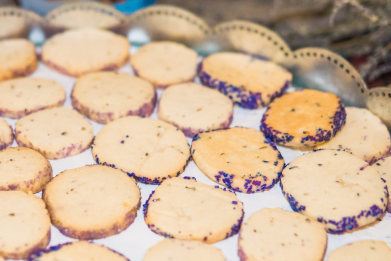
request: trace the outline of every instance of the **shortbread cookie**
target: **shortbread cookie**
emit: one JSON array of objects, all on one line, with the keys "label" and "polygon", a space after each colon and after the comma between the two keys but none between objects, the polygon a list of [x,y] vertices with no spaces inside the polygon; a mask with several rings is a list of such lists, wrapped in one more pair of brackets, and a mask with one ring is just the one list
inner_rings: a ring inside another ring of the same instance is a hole
[{"label": "shortbread cookie", "polygon": [[130,62],[136,74],[140,77],[151,82],[156,87],[164,88],[174,84],[193,81],[196,75],[198,60],[198,56],[196,52],[179,43],[171,42],[152,42],[141,47],[136,53],[131,56]]},{"label": "shortbread cookie", "polygon": [[367,109],[351,107],[346,107],[346,124],[338,134],[328,142],[319,146],[318,148],[329,149],[343,149],[357,156],[371,164],[381,158],[390,154],[391,144],[390,135],[386,126],[382,123],[380,119]]},{"label": "shortbread cookie", "polygon": [[163,121],[147,118],[142,118],[135,116],[129,116],[111,122],[102,128],[95,138],[92,147],[92,154],[97,163],[120,169],[127,173],[128,175],[136,177],[138,181],[149,184],[158,184],[166,178],[177,176],[184,171],[190,157],[190,152],[188,143],[184,134],[173,126]]},{"label": "shortbread cookie", "polygon": [[391,249],[386,242],[382,241],[374,240],[360,240],[362,241],[357,241],[343,246],[331,252],[328,257],[327,261],[344,261],[348,260],[353,261],[387,261],[391,260]]},{"label": "shortbread cookie", "polygon": [[33,72],[36,68],[38,64],[34,44],[27,40],[23,39],[9,39],[5,40],[0,40],[0,81],[8,79],[27,75]]},{"label": "shortbread cookie", "polygon": [[26,19],[19,17],[21,16],[13,15],[3,15],[1,16],[0,17],[0,39],[13,38],[20,37],[25,32],[26,28]]},{"label": "shortbread cookie", "polygon": [[284,160],[274,144],[267,140],[262,132],[249,128],[235,127],[235,128],[219,130],[209,132],[201,133],[194,137],[191,148],[192,156],[193,160],[204,174],[210,179],[235,191],[248,193],[252,193],[267,190],[273,187],[279,180],[284,164]]},{"label": "shortbread cookie", "polygon": [[321,151],[312,152],[298,157],[292,161],[284,168],[281,183],[282,192],[294,211],[299,212],[324,224],[328,232],[333,233],[342,233],[354,230],[369,224],[382,217],[386,210],[388,198],[388,191],[385,183],[378,172],[364,161],[346,152],[335,150],[319,150]]},{"label": "shortbread cookie", "polygon": [[4,119],[0,118],[0,150],[1,150],[7,147],[12,144],[14,138],[13,134],[12,129]]},{"label": "shortbread cookie", "polygon": [[67,31],[56,35],[46,41],[42,48],[42,61],[48,66],[62,73],[72,76],[79,76],[91,72],[106,70],[116,70],[124,65],[128,60],[130,44],[126,38],[108,31],[90,28],[76,29]]},{"label": "shortbread cookie", "polygon": [[179,177],[175,177],[164,181],[150,196],[144,206],[144,214],[145,222],[152,231],[165,237],[202,241],[208,243],[213,243],[229,237],[237,233],[240,228],[244,214],[242,201],[241,203],[234,193],[220,188],[207,185],[188,177],[183,178]]},{"label": "shortbread cookie", "polygon": [[327,235],[322,225],[317,222],[297,213],[277,208],[271,209],[266,208],[256,212],[249,217],[243,224],[239,234],[238,247],[238,254],[241,261],[250,260],[260,260],[278,261],[282,260],[319,261],[323,259],[327,244]]},{"label": "shortbread cookie", "polygon": [[170,123],[171,123],[181,129],[185,134],[187,136],[191,138],[195,135],[200,132],[229,127],[232,121],[233,113],[233,105],[231,100],[219,92],[195,83],[185,83],[172,86],[164,91],[160,100],[158,114],[159,118]]},{"label": "shortbread cookie", "polygon": [[175,239],[166,239],[151,247],[146,253],[142,261],[201,261],[224,261],[225,259],[220,249],[213,246],[201,242],[185,240]]},{"label": "shortbread cookie", "polygon": [[391,213],[391,156],[383,159],[379,160],[375,163],[372,166],[380,173],[382,177],[386,182],[388,189],[389,193],[388,202],[387,211]]},{"label": "shortbread cookie", "polygon": [[0,151],[0,190],[21,190],[27,192],[36,193],[41,191],[45,185],[49,182],[52,177],[52,167],[47,159],[37,151],[23,147],[12,147]]},{"label": "shortbread cookie", "polygon": [[58,159],[78,154],[87,149],[91,143],[93,136],[93,127],[83,116],[76,111],[65,107],[59,107],[57,108],[45,109],[28,115],[17,121],[15,127],[15,137],[18,144],[20,146],[28,147],[36,150],[43,154],[47,159]]},{"label": "shortbread cookie", "polygon": [[147,117],[153,112],[156,99],[156,94],[154,88],[149,82],[128,74],[120,74],[112,72],[96,72],[80,77],[76,82],[71,95],[73,107],[81,113],[93,120],[100,123],[106,123],[125,116],[134,115]]},{"label": "shortbread cookie", "polygon": [[28,261],[58,261],[62,260],[83,261],[97,261],[101,260],[114,261],[129,261],[126,257],[115,251],[107,247],[101,245],[86,241],[77,241],[75,242],[71,242],[50,247],[49,249],[40,250],[29,257]]},{"label": "shortbread cookie", "polygon": [[121,171],[106,166],[96,165],[91,165],[78,168],[66,170],[55,177],[52,181],[47,184],[43,193],[43,198],[48,208],[53,225],[57,227],[64,235],[74,238],[87,240],[103,238],[120,233],[124,230],[132,223],[136,216],[140,203],[140,191],[134,180]]},{"label": "shortbread cookie", "polygon": [[266,137],[274,141],[276,144],[289,147],[296,149],[303,149],[315,146],[329,140],[337,134],[345,124],[346,112],[341,100],[335,94],[307,89],[288,93],[272,102],[268,107],[262,118],[260,129],[264,132]]},{"label": "shortbread cookie", "polygon": [[260,59],[257,57],[241,53],[225,52],[210,55],[204,59],[199,67],[199,76],[203,84],[217,89],[232,99],[234,103],[244,108],[253,109],[266,106],[269,103],[276,97],[281,96],[290,85],[293,75],[278,65],[272,62]]},{"label": "shortbread cookie", "polygon": [[1,212],[0,219],[0,255],[7,259],[26,259],[30,254],[39,249],[44,248],[47,246],[50,240],[50,218],[43,201],[39,198],[21,191],[0,191],[0,208]]},{"label": "shortbread cookie", "polygon": [[41,78],[19,78],[6,81],[0,83],[0,116],[12,118],[19,118],[36,111],[48,108],[60,106],[64,104],[66,93],[64,87],[52,80]]}]

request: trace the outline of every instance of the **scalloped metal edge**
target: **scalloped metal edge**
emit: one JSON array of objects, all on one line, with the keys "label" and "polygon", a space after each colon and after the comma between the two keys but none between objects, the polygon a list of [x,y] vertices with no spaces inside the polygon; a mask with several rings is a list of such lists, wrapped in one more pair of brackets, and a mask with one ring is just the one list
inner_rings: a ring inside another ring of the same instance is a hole
[{"label": "scalloped metal edge", "polygon": [[369,110],[380,118],[386,125],[390,130],[391,128],[391,88],[389,87],[376,87],[368,90],[368,96],[366,101],[366,105]]}]

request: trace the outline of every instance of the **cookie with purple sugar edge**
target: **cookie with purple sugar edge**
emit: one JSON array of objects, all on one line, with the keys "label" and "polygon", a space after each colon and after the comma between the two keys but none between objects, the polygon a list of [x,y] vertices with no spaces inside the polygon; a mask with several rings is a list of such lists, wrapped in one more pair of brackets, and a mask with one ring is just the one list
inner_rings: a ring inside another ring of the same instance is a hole
[{"label": "cookie with purple sugar edge", "polygon": [[391,199],[390,195],[391,187],[391,156],[388,156],[388,157],[381,159],[376,162],[372,165],[381,175],[382,177],[386,182],[389,193],[388,202],[387,211],[391,213]]},{"label": "cookie with purple sugar edge", "polygon": [[327,261],[343,261],[347,260],[364,261],[371,260],[382,261],[386,261],[391,260],[391,249],[386,242],[378,240],[360,240],[358,241],[352,242],[336,249],[330,252]]},{"label": "cookie with purple sugar edge", "polygon": [[273,140],[276,144],[293,148],[294,149],[308,149],[323,143],[333,138],[343,127],[346,121],[346,114],[344,106],[339,98],[333,94],[314,90],[307,89],[303,90],[298,90],[287,94],[274,100],[267,108],[261,120],[260,128],[267,138]]},{"label": "cookie with purple sugar edge", "polygon": [[193,160],[201,171],[210,179],[236,192],[253,193],[259,192],[271,189],[280,179],[281,172],[284,166],[284,161],[281,155],[273,143],[265,137],[263,133],[257,130],[241,127],[234,127],[234,128],[218,130],[200,133],[193,139],[191,149]]},{"label": "cookie with purple sugar edge", "polygon": [[14,137],[12,129],[10,125],[4,119],[0,118],[0,150],[2,150],[11,145],[14,139]]},{"label": "cookie with purple sugar edge", "polygon": [[28,261],[53,261],[61,259],[69,259],[75,261],[96,260],[129,261],[125,256],[114,250],[102,245],[97,244],[92,242],[84,241],[77,241],[73,242],[69,242],[49,247],[48,249],[42,249],[33,253],[28,259]]},{"label": "cookie with purple sugar edge", "polygon": [[[229,237],[235,234],[239,231],[244,215],[243,205],[233,192],[201,183],[189,178],[176,177],[164,181],[151,194],[143,207],[144,217],[146,223],[149,229],[154,232],[165,237],[201,241],[208,243],[213,243]],[[184,215],[177,213],[187,213]]]},{"label": "cookie with purple sugar edge", "polygon": [[329,233],[339,234],[355,230],[368,225],[382,218],[385,213],[388,201],[389,194],[385,181],[375,169],[362,160],[344,151],[334,150],[318,150],[298,157],[288,164],[283,171],[280,184],[283,194],[294,211],[301,213],[322,223]]},{"label": "cookie with purple sugar edge", "polygon": [[264,107],[277,97],[281,96],[289,87],[292,80],[292,75],[283,68],[278,65],[271,62],[253,55],[229,52],[211,54],[209,57],[204,58],[198,67],[198,74],[202,83],[205,85],[218,90],[229,97],[233,102],[241,107],[249,109],[255,109]]}]

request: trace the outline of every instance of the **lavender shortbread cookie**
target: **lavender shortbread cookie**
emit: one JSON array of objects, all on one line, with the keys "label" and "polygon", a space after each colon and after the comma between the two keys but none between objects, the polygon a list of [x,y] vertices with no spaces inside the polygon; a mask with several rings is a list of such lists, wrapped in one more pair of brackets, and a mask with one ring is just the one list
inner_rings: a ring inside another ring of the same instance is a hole
[{"label": "lavender shortbread cookie", "polygon": [[174,177],[183,172],[190,158],[190,149],[186,138],[183,132],[166,122],[159,120],[134,116],[128,116],[109,123],[101,129],[95,138],[92,147],[92,153],[96,163],[120,169],[131,176],[135,176],[138,181],[149,184],[158,184],[167,178]]},{"label": "lavender shortbread cookie", "polygon": [[[372,165],[381,175],[384,180],[386,181],[387,187],[389,192],[391,191],[391,156],[384,158],[379,160]],[[391,213],[391,194],[389,193],[388,202],[387,211]]]},{"label": "lavender shortbread cookie", "polygon": [[204,85],[215,88],[232,99],[234,103],[244,108],[253,109],[264,107],[276,97],[281,96],[290,85],[292,78],[292,74],[280,66],[272,62],[261,59],[257,57],[241,53],[224,52],[213,54],[204,59],[197,70],[201,81]]},{"label": "lavender shortbread cookie", "polygon": [[389,195],[385,181],[377,171],[367,163],[361,159],[346,152],[335,150],[318,150],[298,157],[292,161],[284,168],[281,183],[282,192],[294,211],[299,212],[323,224],[328,232],[338,234],[355,230],[370,224],[383,217],[386,210]]},{"label": "lavender shortbread cookie", "polygon": [[94,121],[104,124],[119,118],[132,115],[147,117],[153,112],[156,100],[156,95],[154,87],[148,82],[137,77],[127,74],[122,74],[111,72],[98,72],[88,74],[77,79],[71,95],[72,103],[74,108]]},{"label": "lavender shortbread cookie", "polygon": [[291,92],[273,101],[268,107],[262,118],[260,128],[264,133],[266,137],[272,140],[279,145],[290,147],[294,149],[307,149],[325,142],[333,138],[341,129],[345,125],[346,111],[341,101],[335,94],[307,89]]},{"label": "lavender shortbread cookie", "polygon": [[83,116],[73,109],[62,107],[52,108],[32,113],[18,120],[15,126],[15,137],[19,146],[28,147],[36,150],[43,154],[47,159],[58,159],[63,158],[81,153],[89,147],[92,141],[94,135],[92,126]]},{"label": "lavender shortbread cookie", "polygon": [[356,241],[345,245],[331,252],[328,257],[327,261],[344,261],[348,260],[357,261],[387,261],[391,260],[391,249],[386,242],[377,240],[362,240]]},{"label": "lavender shortbread cookie", "polygon": [[253,193],[267,190],[273,187],[279,180],[284,165],[284,161],[281,155],[273,143],[266,139],[262,132],[250,128],[234,127],[235,128],[225,129],[201,133],[193,138],[191,149],[193,160],[204,174],[210,179],[235,191],[247,193]]},{"label": "lavender shortbread cookie", "polygon": [[13,141],[14,137],[12,129],[4,119],[0,118],[0,150],[2,150],[11,145]]},{"label": "lavender shortbread cookie", "polygon": [[140,191],[134,180],[121,171],[106,166],[96,165],[91,165],[67,170],[57,175],[52,181],[47,184],[43,193],[43,198],[49,211],[53,225],[57,227],[64,235],[74,238],[87,240],[103,238],[117,234],[128,228],[135,218],[138,209],[140,205]]},{"label": "lavender shortbread cookie", "polygon": [[201,241],[208,243],[213,243],[224,239],[236,234],[240,228],[244,214],[242,202],[236,196],[233,192],[201,183],[189,177],[174,177],[176,178],[167,179],[153,191],[144,206],[144,218],[147,225],[152,231],[165,237]]},{"label": "lavender shortbread cookie", "polygon": [[231,100],[219,92],[195,83],[185,83],[171,86],[163,92],[162,96],[159,103],[158,115],[160,119],[168,122],[180,128],[185,134],[187,136],[191,138],[195,135],[200,132],[229,127],[232,121],[233,115],[233,105]]}]

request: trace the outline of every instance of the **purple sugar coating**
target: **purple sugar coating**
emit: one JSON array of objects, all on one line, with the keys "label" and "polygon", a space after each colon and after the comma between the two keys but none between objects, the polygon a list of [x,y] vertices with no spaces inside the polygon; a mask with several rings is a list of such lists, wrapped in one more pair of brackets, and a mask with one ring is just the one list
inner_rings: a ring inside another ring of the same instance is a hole
[{"label": "purple sugar coating", "polygon": [[15,118],[17,119],[32,113],[38,111],[50,108],[58,107],[63,105],[65,101],[65,98],[61,100],[54,104],[46,106],[42,106],[34,108],[29,110],[25,109],[21,111],[17,111],[17,112],[4,108],[0,109],[0,116],[11,118]]}]

